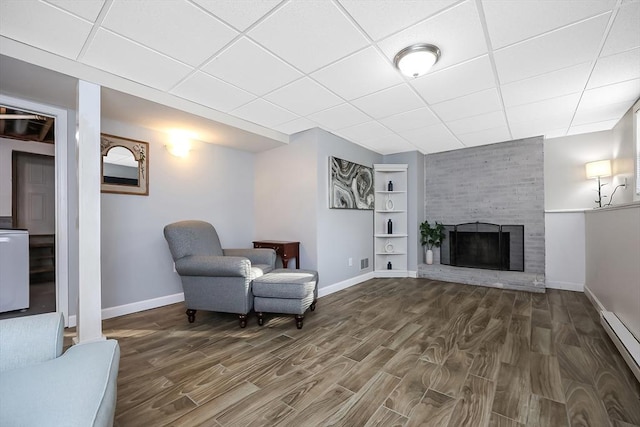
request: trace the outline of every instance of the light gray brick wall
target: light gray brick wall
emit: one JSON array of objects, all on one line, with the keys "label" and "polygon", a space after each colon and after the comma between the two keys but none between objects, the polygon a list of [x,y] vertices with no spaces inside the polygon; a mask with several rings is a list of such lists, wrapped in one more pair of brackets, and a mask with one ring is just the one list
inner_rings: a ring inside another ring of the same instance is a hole
[{"label": "light gray brick wall", "polygon": [[431,222],[436,221],[446,224],[455,224],[478,221],[504,225],[510,224],[524,225],[525,239],[525,272],[544,277],[545,260],[543,136],[440,153],[425,155],[425,219]]}]

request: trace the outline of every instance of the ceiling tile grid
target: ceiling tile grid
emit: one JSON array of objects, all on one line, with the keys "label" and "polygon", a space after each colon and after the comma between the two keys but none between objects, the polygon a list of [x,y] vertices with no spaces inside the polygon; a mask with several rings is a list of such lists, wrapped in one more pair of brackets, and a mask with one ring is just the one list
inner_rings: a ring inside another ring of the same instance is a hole
[{"label": "ceiling tile grid", "polygon": [[[79,79],[86,65],[194,103],[288,135],[318,126],[382,154],[413,150],[429,153],[540,135],[548,137],[611,129],[640,95],[640,1],[603,0],[557,1],[521,0],[376,0],[374,8],[370,0],[135,0],[44,0],[40,1],[4,0],[0,2],[0,36],[77,62]],[[412,79],[405,77],[392,65],[396,52],[413,43],[432,43],[441,49],[441,58],[427,75]]]}]

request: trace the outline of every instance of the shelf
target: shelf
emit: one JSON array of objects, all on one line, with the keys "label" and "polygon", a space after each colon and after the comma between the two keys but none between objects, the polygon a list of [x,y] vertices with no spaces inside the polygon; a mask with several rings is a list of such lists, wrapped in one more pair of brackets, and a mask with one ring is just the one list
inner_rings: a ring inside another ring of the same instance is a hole
[{"label": "shelf", "polygon": [[405,252],[377,252],[376,255],[407,255],[407,253]]},{"label": "shelf", "polygon": [[[408,277],[408,200],[409,196],[407,174],[408,164],[374,164],[374,176],[376,204],[374,210],[374,269],[376,277]],[[393,226],[394,234],[387,234],[387,225],[390,220]],[[388,181],[393,181],[393,191],[388,191]],[[388,261],[394,266],[392,270],[386,270]],[[393,248],[393,252],[385,252],[385,247]]]},{"label": "shelf", "polygon": [[375,192],[377,193],[386,194],[404,194],[408,192],[406,191],[385,191],[387,190],[383,191],[376,190]]}]

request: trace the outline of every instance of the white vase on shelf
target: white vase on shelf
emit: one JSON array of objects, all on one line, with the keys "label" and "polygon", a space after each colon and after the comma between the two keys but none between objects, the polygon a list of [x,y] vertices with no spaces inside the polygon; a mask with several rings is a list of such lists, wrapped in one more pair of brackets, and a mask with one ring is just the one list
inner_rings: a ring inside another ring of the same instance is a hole
[{"label": "white vase on shelf", "polygon": [[433,264],[433,252],[431,249],[427,249],[426,252],[426,264],[431,265]]}]

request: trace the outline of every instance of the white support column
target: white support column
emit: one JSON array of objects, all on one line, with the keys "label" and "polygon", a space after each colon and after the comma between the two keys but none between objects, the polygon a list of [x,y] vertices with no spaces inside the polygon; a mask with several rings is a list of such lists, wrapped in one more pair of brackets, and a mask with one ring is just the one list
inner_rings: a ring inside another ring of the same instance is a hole
[{"label": "white support column", "polygon": [[100,175],[101,171],[100,158],[100,86],[95,84],[79,80],[77,89],[78,109],[77,119],[78,143],[77,149],[78,161],[79,204],[79,283],[76,343],[82,343],[103,340],[101,319],[101,210]]}]

